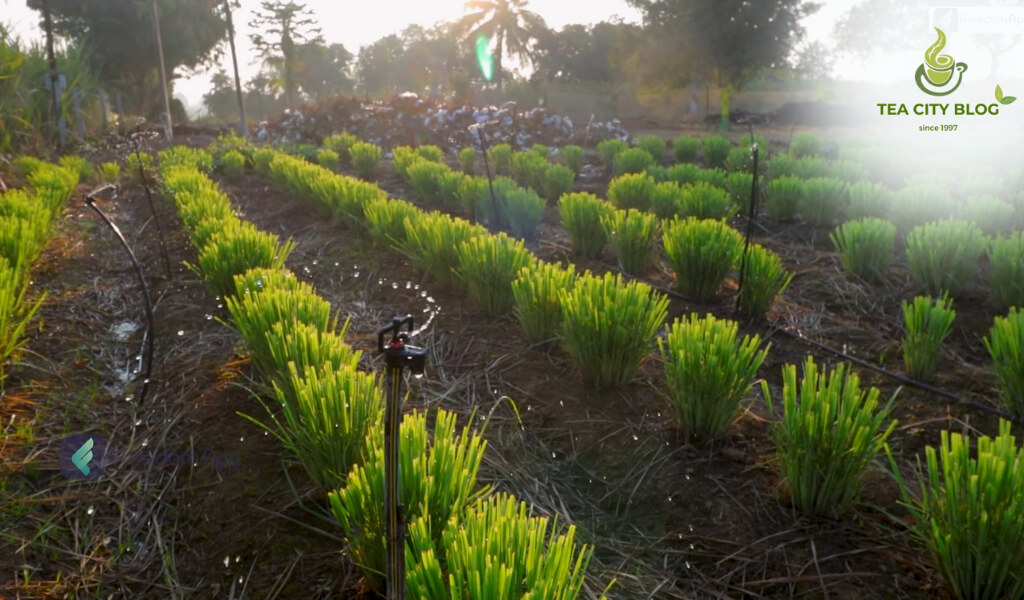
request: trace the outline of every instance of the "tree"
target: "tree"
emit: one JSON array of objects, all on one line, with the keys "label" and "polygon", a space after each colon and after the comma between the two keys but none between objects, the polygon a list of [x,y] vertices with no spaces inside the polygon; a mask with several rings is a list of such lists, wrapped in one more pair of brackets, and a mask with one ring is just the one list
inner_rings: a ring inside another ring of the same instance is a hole
[{"label": "tree", "polygon": [[311,43],[322,44],[323,38],[310,9],[303,3],[298,3],[291,0],[264,0],[249,26],[257,32],[250,35],[252,43],[267,65],[276,70],[281,78],[286,108],[294,108],[298,87],[298,75],[301,69],[301,60],[300,47]]},{"label": "tree", "polygon": [[727,127],[731,95],[742,82],[759,71],[784,66],[805,34],[800,20],[817,10],[819,5],[803,0],[636,0],[627,1],[644,12],[645,25],[657,32],[661,40],[677,40],[673,47],[665,48],[688,58],[693,71],[704,65],[712,67],[721,89],[722,128]]},{"label": "tree", "polygon": [[392,92],[397,91],[400,86],[400,64],[405,51],[404,43],[395,33],[382,38],[367,46],[362,47],[359,52],[357,62],[357,78],[360,88],[366,92],[373,93],[384,91]]},{"label": "tree", "polygon": [[[160,96],[157,49],[154,33],[151,0],[48,0],[56,34],[86,47],[90,66],[101,82],[113,85],[124,94],[139,113],[147,116],[159,112],[158,103]],[[218,44],[226,32],[226,25],[209,0],[157,0],[164,45],[164,53],[168,79],[174,80],[177,70],[199,68],[218,56]],[[28,7],[41,12],[43,0],[28,0]]]},{"label": "tree", "polygon": [[495,59],[494,76],[501,89],[503,80],[503,57],[516,57],[533,63],[536,40],[549,32],[545,23],[539,15],[526,8],[527,0],[470,0],[464,5],[469,12],[458,21],[457,29],[463,33],[463,38],[472,44],[481,35],[487,36],[492,45]]},{"label": "tree", "polygon": [[[417,25],[411,25],[400,33],[387,36],[361,49],[357,60],[356,75],[360,89],[368,93],[393,93],[401,91],[436,94],[454,92],[456,87],[463,88],[472,81],[470,74],[476,71],[473,49],[459,43],[457,36],[453,34],[453,24],[443,24],[430,30]],[[465,100],[466,90],[462,89],[459,95]]]},{"label": "tree", "polygon": [[632,24],[601,22],[590,26],[576,24],[568,25],[561,30],[541,39],[538,46],[537,68],[546,80],[553,81],[578,82],[611,82],[619,76],[617,68],[622,51],[626,48],[633,52],[633,34],[640,29]]},{"label": "tree", "polygon": [[354,57],[342,44],[335,43],[328,46],[316,43],[309,43],[298,47],[299,65],[297,75],[297,85],[310,101],[316,102],[329,97],[353,91],[353,83],[348,75],[349,65]]},{"label": "tree", "polygon": [[211,89],[203,97],[203,104],[210,115],[218,119],[228,121],[238,118],[238,107],[233,79],[222,69],[220,69],[211,76]]}]

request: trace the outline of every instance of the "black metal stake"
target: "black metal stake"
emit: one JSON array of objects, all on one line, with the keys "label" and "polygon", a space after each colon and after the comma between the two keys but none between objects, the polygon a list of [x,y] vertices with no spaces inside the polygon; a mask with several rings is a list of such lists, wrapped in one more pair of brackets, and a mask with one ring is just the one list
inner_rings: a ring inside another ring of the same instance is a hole
[{"label": "black metal stake", "polygon": [[[501,221],[500,216],[500,209],[493,187],[493,177],[489,166],[488,153],[484,132],[484,126],[488,123],[486,122],[469,127],[477,134],[483,156],[485,171],[488,181],[490,195],[492,203],[492,207],[495,223],[490,224],[493,228],[498,228]],[[474,205],[474,215],[479,224],[479,218],[476,214],[476,208]]]},{"label": "black metal stake", "polygon": [[[385,507],[387,560],[386,569],[386,596],[388,600],[405,600],[404,553],[405,527],[403,509],[400,500],[399,445],[403,371],[407,367],[416,375],[422,374],[425,367],[426,351],[422,348],[412,346],[407,343],[413,330],[413,319],[411,315],[403,317],[394,317],[391,324],[378,332],[378,350],[385,355],[387,392],[385,422]],[[407,324],[409,333],[402,333],[400,329]],[[390,340],[385,346],[384,337],[391,334]]]},{"label": "black metal stake", "polygon": [[145,354],[145,373],[142,387],[139,393],[139,406],[143,404],[150,380],[152,370],[154,350],[155,322],[152,305],[143,270],[128,242],[120,230],[95,203],[96,196],[100,193],[109,189],[117,189],[116,185],[106,185],[93,190],[85,199],[85,203],[96,212],[115,234],[128,254],[136,273],[141,289],[148,327]]},{"label": "black metal stake", "polygon": [[172,279],[172,274],[170,262],[165,239],[160,221],[155,208],[149,182],[145,172],[145,167],[141,159],[141,154],[140,145],[137,139],[133,139],[135,150],[136,160],[138,164],[140,175],[153,219],[155,223],[160,241],[161,252],[168,280]]},{"label": "black metal stake", "polygon": [[759,145],[754,141],[751,146],[753,158],[753,175],[750,200],[748,207],[749,211],[744,247],[739,274],[738,289],[734,310],[738,313],[740,309],[740,301],[743,288],[747,262],[748,252],[757,210],[757,187],[758,167]]}]

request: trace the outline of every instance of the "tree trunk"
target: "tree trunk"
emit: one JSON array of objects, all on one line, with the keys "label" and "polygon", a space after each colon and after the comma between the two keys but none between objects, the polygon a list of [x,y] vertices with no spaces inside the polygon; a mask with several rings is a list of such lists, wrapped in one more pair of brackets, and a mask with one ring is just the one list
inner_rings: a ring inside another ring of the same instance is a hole
[{"label": "tree trunk", "polygon": [[719,130],[723,132],[727,131],[730,126],[730,105],[731,97],[734,91],[734,85],[730,83],[720,88],[720,103],[721,117],[719,125]]}]

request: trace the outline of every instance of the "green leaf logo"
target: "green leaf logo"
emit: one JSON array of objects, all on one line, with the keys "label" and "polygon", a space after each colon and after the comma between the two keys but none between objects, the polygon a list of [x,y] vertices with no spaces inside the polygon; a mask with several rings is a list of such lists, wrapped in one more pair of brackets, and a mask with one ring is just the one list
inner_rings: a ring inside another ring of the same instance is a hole
[{"label": "green leaf logo", "polygon": [[1004,96],[1001,86],[997,85],[995,89],[995,95],[996,99],[999,103],[1004,105],[1008,105],[1014,102],[1017,98],[1013,96]]}]

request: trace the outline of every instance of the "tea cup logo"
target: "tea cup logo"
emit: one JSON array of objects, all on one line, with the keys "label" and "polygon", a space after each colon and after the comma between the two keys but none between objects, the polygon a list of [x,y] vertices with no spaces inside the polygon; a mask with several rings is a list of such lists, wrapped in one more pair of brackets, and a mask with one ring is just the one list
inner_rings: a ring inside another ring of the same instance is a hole
[{"label": "tea cup logo", "polygon": [[[933,96],[944,96],[952,93],[958,88],[962,81],[963,74],[967,69],[967,63],[957,62],[948,54],[940,54],[946,43],[946,37],[943,31],[936,27],[938,38],[925,52],[925,62],[920,65],[915,74],[915,80],[918,87],[924,92]],[[953,81],[954,72],[956,76],[955,82],[950,88],[949,86]]]}]

